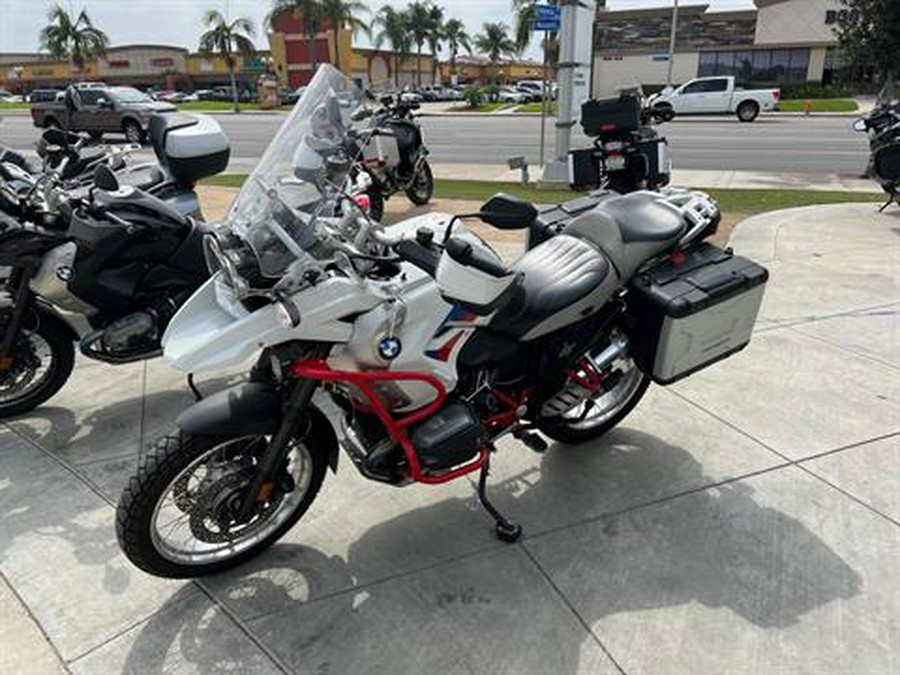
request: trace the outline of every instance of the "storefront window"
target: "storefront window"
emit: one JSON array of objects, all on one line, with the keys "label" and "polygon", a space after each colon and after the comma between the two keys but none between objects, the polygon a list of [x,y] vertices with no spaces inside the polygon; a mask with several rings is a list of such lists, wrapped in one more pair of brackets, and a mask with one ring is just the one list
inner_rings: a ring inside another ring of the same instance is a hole
[{"label": "storefront window", "polygon": [[760,83],[765,84],[775,84],[785,82],[806,82],[810,53],[809,49],[777,49],[706,52],[700,52],[698,77],[735,75],[738,85],[743,86]]}]

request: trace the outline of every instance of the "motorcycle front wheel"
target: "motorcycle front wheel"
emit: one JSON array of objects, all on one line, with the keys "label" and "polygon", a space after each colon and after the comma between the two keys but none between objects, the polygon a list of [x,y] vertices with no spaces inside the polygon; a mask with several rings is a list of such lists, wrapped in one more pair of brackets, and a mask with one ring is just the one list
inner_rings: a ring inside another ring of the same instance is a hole
[{"label": "motorcycle front wheel", "polygon": [[318,493],[328,464],[325,438],[314,424],[303,439],[295,439],[268,500],[259,502],[248,518],[239,518],[240,505],[269,442],[266,436],[225,437],[197,436],[179,432],[162,438],[142,460],[135,476],[131,478],[119,501],[116,518],[117,538],[124,553],[136,566],[153,575],[170,578],[189,578],[222,572],[256,556],[286,533],[305,513]]},{"label": "motorcycle front wheel", "polygon": [[650,377],[639,370],[629,357],[626,367],[621,371],[615,384],[610,388],[599,391],[593,398],[587,400],[563,415],[538,419],[536,423],[539,430],[552,439],[567,444],[576,444],[593,440],[607,433],[626,417],[641,400],[650,383]]},{"label": "motorcycle front wheel", "polygon": [[434,191],[434,180],[432,171],[428,162],[423,160],[416,175],[406,193],[411,202],[420,206],[427,204],[432,198]]},{"label": "motorcycle front wheel", "polygon": [[[74,367],[74,349],[71,332],[59,319],[37,307],[27,315],[12,348],[12,354],[4,361],[0,361],[0,420],[28,412],[41,405],[59,391],[68,379]],[[0,314],[0,326],[6,326],[11,318],[12,308]]]}]

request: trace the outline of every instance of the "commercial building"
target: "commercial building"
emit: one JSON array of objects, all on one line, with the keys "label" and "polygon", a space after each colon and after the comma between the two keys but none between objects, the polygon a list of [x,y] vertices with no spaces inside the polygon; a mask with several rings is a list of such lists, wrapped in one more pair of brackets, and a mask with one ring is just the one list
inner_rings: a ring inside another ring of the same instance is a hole
[{"label": "commercial building", "polygon": [[[834,29],[845,9],[838,0],[755,0],[755,8],[744,11],[712,12],[707,4],[679,6],[672,80],[676,84],[699,76],[734,75],[740,84],[765,86],[809,82],[831,83],[836,79],[841,63]],[[669,45],[673,7],[614,11],[598,6],[595,24],[595,54],[593,67],[592,92],[595,96],[612,95],[619,89],[636,85],[663,85],[667,82]]]}]

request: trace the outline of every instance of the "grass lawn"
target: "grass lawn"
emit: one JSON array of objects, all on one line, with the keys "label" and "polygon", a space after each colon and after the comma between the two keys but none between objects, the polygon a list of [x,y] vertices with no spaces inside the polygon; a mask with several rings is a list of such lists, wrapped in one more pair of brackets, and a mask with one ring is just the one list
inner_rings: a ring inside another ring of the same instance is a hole
[{"label": "grass lawn", "polygon": [[[855,112],[859,109],[856,101],[847,99],[810,99],[810,112]],[[805,112],[805,99],[794,99],[790,100],[781,100],[781,112]]]},{"label": "grass lawn", "polygon": [[[531,103],[529,104],[521,105],[514,111],[517,113],[541,113],[542,103]],[[552,115],[556,114],[556,102],[550,102],[548,106],[548,114]]]},{"label": "grass lawn", "polygon": [[9,109],[28,109],[30,104],[26,102],[16,103],[0,102],[0,110]]},{"label": "grass lawn", "polygon": [[454,106],[448,109],[447,112],[460,113],[488,113],[511,107],[512,104],[496,102],[491,103],[484,103],[475,108],[463,105],[464,106]]},{"label": "grass lawn", "polygon": [[[834,191],[710,189],[704,191],[718,201],[723,212],[753,214],[782,209],[820,204],[827,204],[851,202],[874,202],[883,201],[883,195],[877,192],[867,193]],[[539,189],[534,186],[524,186],[518,183],[437,179],[435,183],[435,197],[443,199],[482,201],[499,192],[505,192],[536,203],[554,203],[567,201],[578,197],[580,193],[561,189]],[[246,174],[224,174],[204,180],[203,184],[230,187],[240,187],[246,178]]]}]

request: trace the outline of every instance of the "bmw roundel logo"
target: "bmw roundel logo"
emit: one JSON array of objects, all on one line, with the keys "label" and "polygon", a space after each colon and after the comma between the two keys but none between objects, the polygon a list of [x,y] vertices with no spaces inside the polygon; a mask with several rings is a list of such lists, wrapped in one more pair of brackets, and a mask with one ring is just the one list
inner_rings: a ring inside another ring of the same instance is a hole
[{"label": "bmw roundel logo", "polygon": [[402,344],[400,340],[393,336],[385,336],[378,342],[378,352],[381,357],[387,360],[392,360],[398,356],[402,350]]},{"label": "bmw roundel logo", "polygon": [[74,269],[68,266],[58,267],[56,271],[56,274],[59,279],[64,282],[68,282],[72,280],[74,276]]}]

